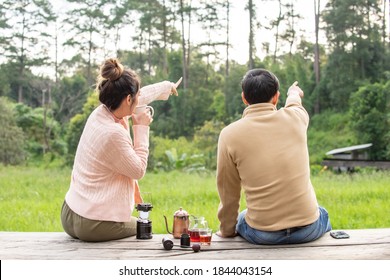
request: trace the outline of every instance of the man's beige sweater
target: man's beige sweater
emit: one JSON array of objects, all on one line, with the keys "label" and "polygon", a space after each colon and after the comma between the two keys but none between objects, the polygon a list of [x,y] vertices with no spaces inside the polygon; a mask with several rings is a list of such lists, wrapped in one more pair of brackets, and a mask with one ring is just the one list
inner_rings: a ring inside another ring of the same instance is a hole
[{"label": "man's beige sweater", "polygon": [[310,224],[317,220],[319,216],[317,199],[310,178],[309,157],[307,143],[307,131],[309,120],[308,114],[301,104],[301,98],[296,95],[291,95],[287,98],[285,107],[279,110],[271,103],[264,103],[251,105],[246,108],[241,119],[227,126],[221,131],[218,144],[217,183],[220,200],[218,215],[220,222],[220,230],[223,236],[234,236],[240,205],[241,186],[244,192],[247,204],[246,222],[253,228],[266,231],[273,231]]}]

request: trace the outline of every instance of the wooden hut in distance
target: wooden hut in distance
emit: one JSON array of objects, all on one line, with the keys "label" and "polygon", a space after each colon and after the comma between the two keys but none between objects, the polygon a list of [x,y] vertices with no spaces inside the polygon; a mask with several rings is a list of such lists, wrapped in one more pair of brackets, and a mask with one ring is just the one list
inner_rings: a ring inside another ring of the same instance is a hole
[{"label": "wooden hut in distance", "polygon": [[356,167],[372,167],[380,169],[390,169],[390,161],[380,161],[370,160],[367,151],[372,145],[372,143],[368,143],[366,144],[356,145],[352,146],[334,149],[326,153],[327,157],[323,160],[322,165],[332,168],[337,171],[352,171]]}]

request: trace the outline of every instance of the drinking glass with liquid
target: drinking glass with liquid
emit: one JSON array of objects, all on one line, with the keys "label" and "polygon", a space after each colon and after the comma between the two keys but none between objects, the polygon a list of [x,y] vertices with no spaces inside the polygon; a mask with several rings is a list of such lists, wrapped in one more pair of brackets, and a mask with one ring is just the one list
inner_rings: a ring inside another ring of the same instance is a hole
[{"label": "drinking glass with liquid", "polygon": [[212,233],[212,229],[206,228],[207,229],[202,229],[199,231],[200,241],[201,245],[211,245]]}]

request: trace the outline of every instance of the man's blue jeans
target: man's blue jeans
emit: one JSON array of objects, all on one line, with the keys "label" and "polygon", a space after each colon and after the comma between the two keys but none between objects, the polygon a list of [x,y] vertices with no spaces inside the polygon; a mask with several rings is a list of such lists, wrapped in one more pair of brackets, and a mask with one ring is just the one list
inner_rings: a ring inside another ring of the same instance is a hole
[{"label": "man's blue jeans", "polygon": [[265,231],[257,230],[252,228],[246,223],[245,219],[246,209],[240,213],[238,217],[238,221],[236,227],[236,231],[245,239],[251,243],[256,244],[272,245],[283,244],[293,244],[310,242],[319,238],[332,229],[328,215],[328,213],[325,208],[319,207],[320,215],[318,220],[313,223],[309,225],[298,228],[280,230],[278,231]]}]

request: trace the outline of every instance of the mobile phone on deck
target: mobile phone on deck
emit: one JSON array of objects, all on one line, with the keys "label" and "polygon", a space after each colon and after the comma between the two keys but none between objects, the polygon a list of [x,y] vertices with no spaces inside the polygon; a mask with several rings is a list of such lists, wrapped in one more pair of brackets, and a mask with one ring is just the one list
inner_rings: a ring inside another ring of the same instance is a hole
[{"label": "mobile phone on deck", "polygon": [[343,239],[351,237],[345,232],[343,231],[333,231],[331,232],[330,233],[330,234],[333,238],[338,239]]}]

